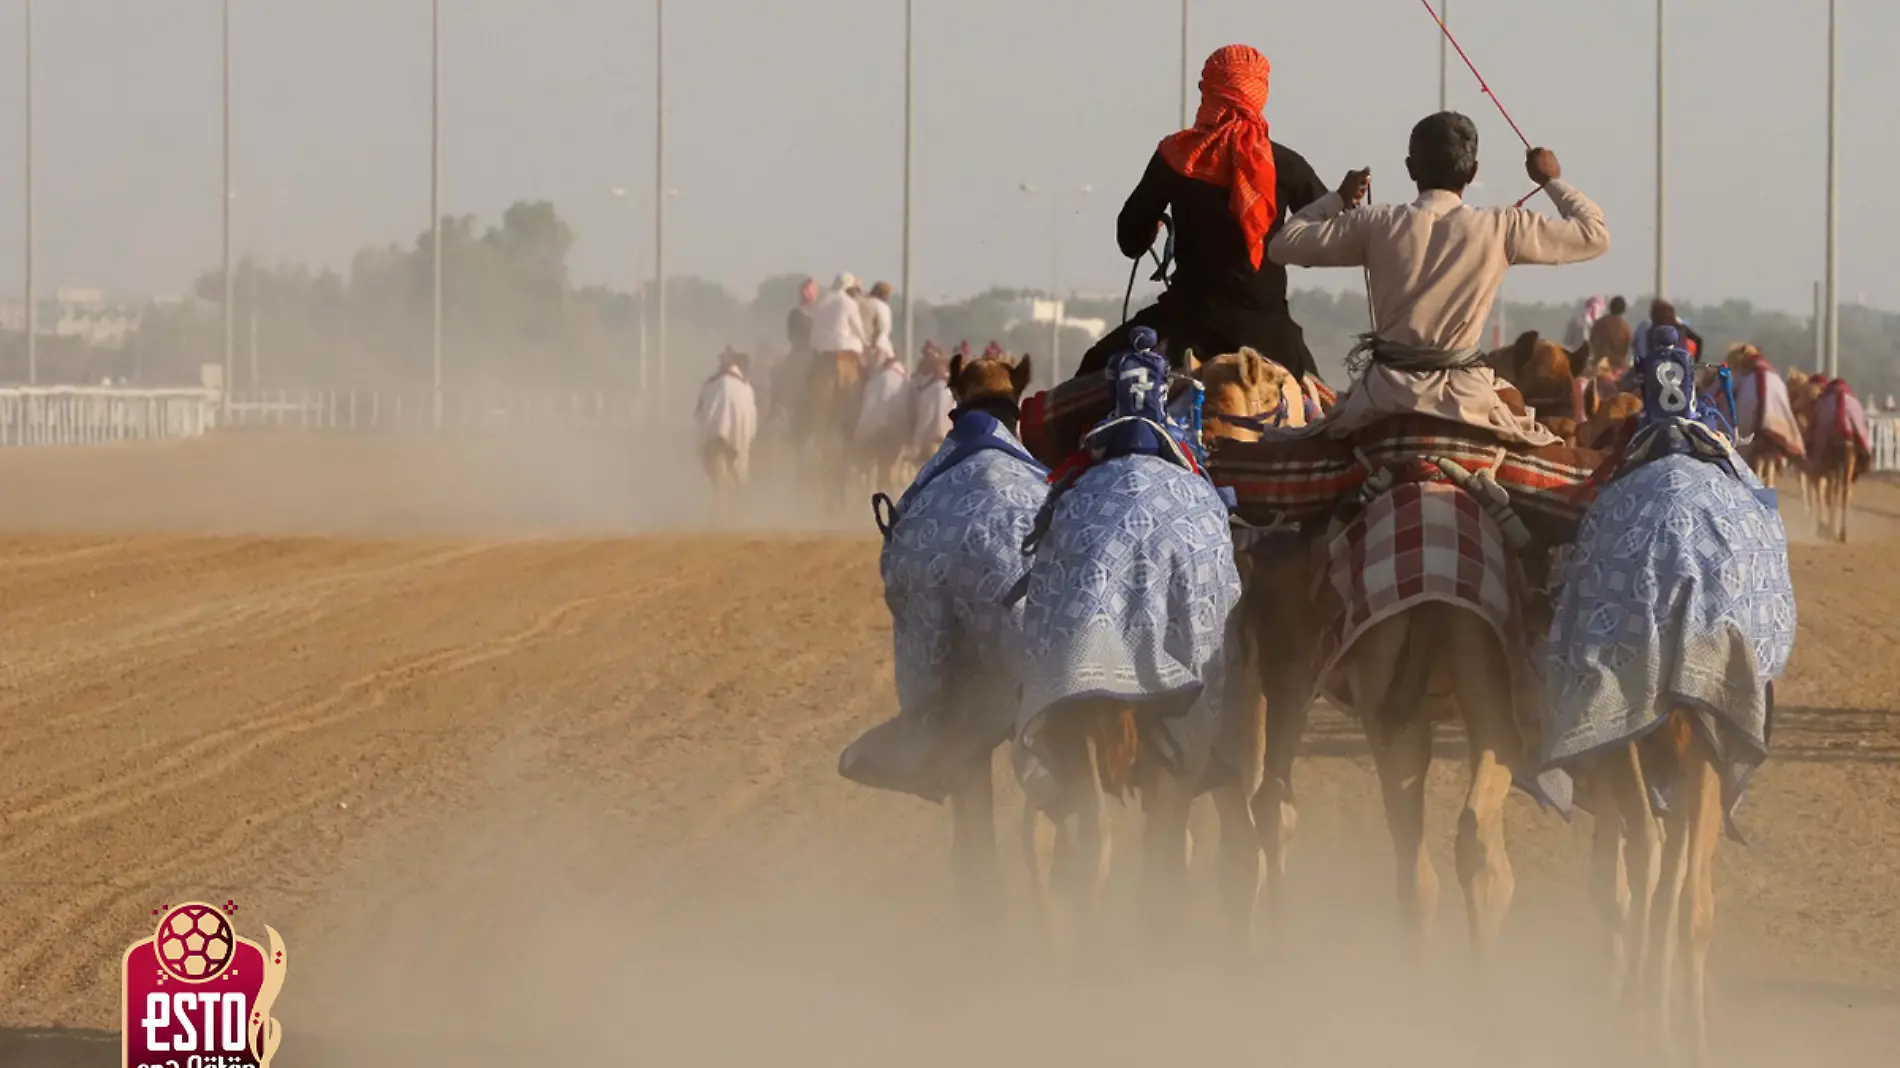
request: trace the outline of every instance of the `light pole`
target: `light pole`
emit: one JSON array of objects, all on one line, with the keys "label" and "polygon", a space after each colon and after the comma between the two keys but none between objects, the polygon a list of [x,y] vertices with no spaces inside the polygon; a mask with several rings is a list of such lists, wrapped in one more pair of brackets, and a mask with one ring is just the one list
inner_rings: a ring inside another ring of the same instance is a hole
[{"label": "light pole", "polygon": [[37,322],[35,232],[35,201],[34,184],[35,162],[34,89],[32,30],[32,0],[25,0],[24,59],[25,93],[24,137],[25,259],[25,342],[29,385],[37,384]]},{"label": "light pole", "polygon": [[905,0],[905,66],[904,89],[905,109],[904,132],[904,192],[902,248],[902,339],[900,351],[904,360],[910,360],[914,351],[913,246],[914,159],[914,0]]},{"label": "light pole", "polygon": [[431,102],[430,197],[432,264],[431,293],[432,425],[438,431],[442,428],[443,409],[442,380],[443,314],[443,265],[442,261],[440,135],[440,0],[431,0]]},{"label": "light pole", "polygon": [[656,84],[655,125],[654,255],[655,260],[656,344],[657,365],[655,387],[656,396],[664,400],[667,386],[668,339],[667,322],[665,243],[665,204],[667,197],[665,161],[665,86],[664,57],[665,53],[664,16],[665,0],[655,0],[655,62]]},{"label": "light pole", "polygon": [[[1439,109],[1441,113],[1449,110],[1449,38],[1448,33],[1441,33],[1439,37]],[[1450,23],[1450,0],[1440,0],[1439,20],[1448,31]]]},{"label": "light pole", "polygon": [[222,207],[222,251],[224,294],[223,305],[223,366],[221,396],[221,423],[228,424],[231,392],[234,385],[234,301],[235,291],[232,267],[232,240],[231,217],[234,194],[231,179],[232,91],[231,17],[230,0],[224,0],[222,7],[223,41],[223,116],[222,161],[223,200]]},{"label": "light pole", "polygon": [[[1060,295],[1060,220],[1063,189],[1052,188],[1047,191],[1050,198],[1050,294],[1052,309],[1050,364],[1051,382],[1061,382],[1061,333],[1064,316],[1064,304]],[[1019,187],[1023,193],[1033,196],[1041,191],[1034,184],[1022,183]],[[1093,192],[1091,185],[1084,185],[1075,190],[1076,194],[1085,196]]]},{"label": "light pole", "polygon": [[1655,300],[1667,299],[1666,221],[1666,0],[1656,0],[1656,160],[1656,195],[1655,213],[1656,219],[1654,279]]},{"label": "light pole", "polygon": [[1825,355],[1827,375],[1839,377],[1839,350],[1838,245],[1838,179],[1839,157],[1838,47],[1839,43],[1837,0],[1829,0],[1828,97],[1827,233],[1826,240],[1826,320]]}]

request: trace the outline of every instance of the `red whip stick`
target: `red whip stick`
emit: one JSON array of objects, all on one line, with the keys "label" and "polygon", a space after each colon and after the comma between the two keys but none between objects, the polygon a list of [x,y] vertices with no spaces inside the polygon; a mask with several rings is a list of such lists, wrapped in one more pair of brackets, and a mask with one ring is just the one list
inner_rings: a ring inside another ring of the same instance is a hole
[{"label": "red whip stick", "polygon": [[[1489,98],[1527,150],[1534,147],[1525,135],[1463,48],[1430,0],[1420,0],[1443,34],[1477,81],[1483,94]],[[1520,207],[1540,191],[1542,187],[1533,190],[1514,205]]]}]

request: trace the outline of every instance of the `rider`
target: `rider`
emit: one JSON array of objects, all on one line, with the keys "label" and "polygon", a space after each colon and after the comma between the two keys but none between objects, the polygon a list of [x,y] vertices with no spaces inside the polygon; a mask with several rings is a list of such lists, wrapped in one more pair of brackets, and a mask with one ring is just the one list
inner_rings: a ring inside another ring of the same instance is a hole
[{"label": "rider", "polygon": [[1609,248],[1609,232],[1598,206],[1563,181],[1557,157],[1545,148],[1527,153],[1526,172],[1555,201],[1561,220],[1519,208],[1473,208],[1461,199],[1478,170],[1478,133],[1470,118],[1444,111],[1419,122],[1411,132],[1407,168],[1420,193],[1413,203],[1359,207],[1371,191],[1369,170],[1350,171],[1339,187],[1297,213],[1270,243],[1269,256],[1286,265],[1365,267],[1374,324],[1354,355],[1370,355],[1361,377],[1321,425],[1329,435],[1347,436],[1390,415],[1422,414],[1489,429],[1503,441],[1533,446],[1552,445],[1559,440],[1527,414],[1515,414],[1499,390],[1504,384],[1487,365],[1479,346],[1485,324],[1510,264],[1571,264],[1596,258]]},{"label": "rider", "polygon": [[1302,332],[1289,313],[1286,269],[1264,257],[1265,245],[1286,214],[1325,195],[1326,187],[1303,156],[1271,139],[1262,113],[1268,94],[1270,63],[1259,51],[1245,45],[1231,45],[1214,52],[1205,63],[1200,84],[1202,98],[1194,126],[1163,139],[1118,217],[1117,238],[1122,254],[1137,260],[1153,245],[1165,210],[1172,209],[1176,249],[1176,276],[1157,302],[1105,336],[1081,358],[1077,375],[1099,373],[1126,346],[1131,326],[1154,328],[1171,353],[1192,348],[1204,359],[1249,345],[1302,377],[1315,368]]},{"label": "rider", "polygon": [[1678,331],[1680,345],[1688,352],[1696,363],[1700,364],[1705,347],[1704,339],[1683,320],[1671,302],[1658,298],[1652,302],[1650,316],[1637,330],[1635,344],[1635,353],[1638,358],[1648,355],[1648,341],[1652,336],[1655,327],[1672,326]]}]

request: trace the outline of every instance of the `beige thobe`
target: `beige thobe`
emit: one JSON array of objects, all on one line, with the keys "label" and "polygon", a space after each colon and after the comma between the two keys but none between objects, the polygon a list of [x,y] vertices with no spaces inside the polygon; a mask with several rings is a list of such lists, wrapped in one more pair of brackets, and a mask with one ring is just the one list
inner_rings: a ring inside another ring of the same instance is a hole
[{"label": "beige thobe", "polygon": [[[1609,232],[1598,206],[1564,182],[1555,181],[1545,187],[1562,216],[1554,219],[1523,208],[1473,208],[1449,191],[1427,191],[1409,204],[1366,206],[1346,212],[1339,194],[1332,192],[1294,215],[1269,244],[1268,256],[1288,266],[1366,268],[1376,338],[1397,344],[1450,350],[1476,349],[1509,265],[1520,264],[1557,265],[1588,261],[1608,250]],[[1503,384],[1488,366],[1434,371],[1397,371],[1375,361],[1322,425],[1328,434],[1346,436],[1390,414],[1422,414],[1487,428],[1505,440],[1535,446],[1555,443],[1558,439],[1527,416],[1514,415],[1497,391]]]}]

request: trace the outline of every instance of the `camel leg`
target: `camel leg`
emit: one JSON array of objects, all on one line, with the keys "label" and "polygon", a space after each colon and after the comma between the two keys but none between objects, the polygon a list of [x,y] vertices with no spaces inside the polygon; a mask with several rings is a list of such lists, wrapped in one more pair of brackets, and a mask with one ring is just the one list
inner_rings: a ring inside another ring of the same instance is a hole
[{"label": "camel leg", "polygon": [[1681,802],[1688,820],[1686,905],[1689,915],[1686,933],[1688,965],[1686,989],[1694,1064],[1710,1064],[1707,1013],[1706,962],[1714,931],[1715,903],[1712,879],[1714,855],[1723,830],[1723,788],[1712,749],[1698,732],[1691,740],[1684,770]]},{"label": "camel leg", "polygon": [[1265,723],[1264,773],[1261,786],[1252,803],[1253,817],[1265,856],[1265,884],[1269,921],[1277,935],[1284,921],[1285,882],[1291,845],[1297,831],[1298,817],[1291,785],[1291,776],[1300,743],[1306,729],[1310,711],[1310,700],[1299,685],[1288,679],[1274,679],[1268,696]]},{"label": "camel leg", "polygon": [[1610,984],[1612,996],[1632,1002],[1642,988],[1641,969],[1649,951],[1656,887],[1660,872],[1662,844],[1637,746],[1630,744],[1605,755],[1600,764],[1606,813],[1598,818],[1598,835],[1611,830],[1619,841],[1615,887],[1599,887],[1616,896],[1621,909],[1620,927],[1612,932],[1614,969]]},{"label": "camel leg", "polygon": [[1186,912],[1184,902],[1190,851],[1188,826],[1192,789],[1184,780],[1164,769],[1157,772],[1144,789],[1145,825],[1143,831],[1143,893],[1149,933],[1158,948],[1165,950],[1178,938]]},{"label": "camel leg", "polygon": [[1839,530],[1839,542],[1847,545],[1847,511],[1854,501],[1854,468],[1860,464],[1860,454],[1854,451],[1853,445],[1848,445],[1846,459],[1841,461],[1841,509],[1835,530]]},{"label": "camel leg", "polygon": [[1253,918],[1260,889],[1262,872],[1260,841],[1254,814],[1244,788],[1237,784],[1228,784],[1212,793],[1220,824],[1219,880],[1228,917],[1233,948],[1243,959],[1251,953],[1253,934]]},{"label": "camel leg", "polygon": [[1251,955],[1253,944],[1253,921],[1261,886],[1261,850],[1264,832],[1257,827],[1254,806],[1261,787],[1260,777],[1265,758],[1268,707],[1258,691],[1265,664],[1253,656],[1241,678],[1229,680],[1233,688],[1221,725],[1237,769],[1233,781],[1216,789],[1212,796],[1219,822],[1218,878],[1228,919],[1231,946],[1243,960]]},{"label": "camel leg", "polygon": [[1358,639],[1352,651],[1353,689],[1355,704],[1372,750],[1380,780],[1385,813],[1397,860],[1396,882],[1403,940],[1415,959],[1421,955],[1436,918],[1439,885],[1424,839],[1426,777],[1431,760],[1432,723],[1415,711],[1403,723],[1381,726],[1385,703],[1392,699],[1393,675],[1415,613],[1394,617],[1370,629]]},{"label": "camel leg", "polygon": [[1061,829],[1052,816],[1027,803],[1022,813],[1022,842],[1031,877],[1032,890],[1046,941],[1053,955],[1059,959],[1067,955],[1071,941],[1067,915],[1054,880],[1055,871],[1062,863],[1073,863],[1072,859],[1059,856],[1063,849]]},{"label": "camel leg", "polygon": [[952,855],[953,875],[966,928],[986,930],[993,926],[1001,900],[995,827],[993,761],[990,754],[986,753],[976,761],[950,799],[953,829]]},{"label": "camel leg", "polygon": [[1466,724],[1471,746],[1471,786],[1458,821],[1456,852],[1459,877],[1464,887],[1471,944],[1481,964],[1489,961],[1514,894],[1514,876],[1506,850],[1503,818],[1505,803],[1522,750],[1515,718],[1512,686],[1502,647],[1487,622],[1468,611],[1453,613],[1450,631],[1451,647],[1474,657],[1473,669],[1454,672],[1454,687]]},{"label": "camel leg", "polygon": [[[1661,912],[1652,923],[1647,969],[1649,974],[1648,991],[1660,1038],[1665,1048],[1673,1048],[1675,992],[1678,949],[1682,942],[1681,906],[1689,867],[1689,812],[1694,802],[1687,792],[1679,758],[1666,821],[1662,866],[1655,901]],[[1678,727],[1691,730],[1686,723],[1670,725],[1662,729],[1679,736]],[[1676,751],[1680,755],[1684,750],[1677,744]]]},{"label": "camel leg", "polygon": [[1099,894],[1105,886],[1110,869],[1112,845],[1106,798],[1102,783],[1095,739],[1070,735],[1075,751],[1058,758],[1066,814],[1059,827],[1053,876],[1056,890],[1074,927],[1072,945],[1077,951],[1091,944],[1098,919]]},{"label": "camel leg", "polygon": [[[1630,950],[1626,932],[1631,909],[1631,889],[1628,877],[1621,799],[1606,787],[1595,800],[1596,810],[1593,831],[1591,870],[1591,892],[1605,930],[1608,961],[1607,973],[1612,1002],[1620,998]],[[1605,760],[1614,761],[1617,757],[1612,755]]]}]

